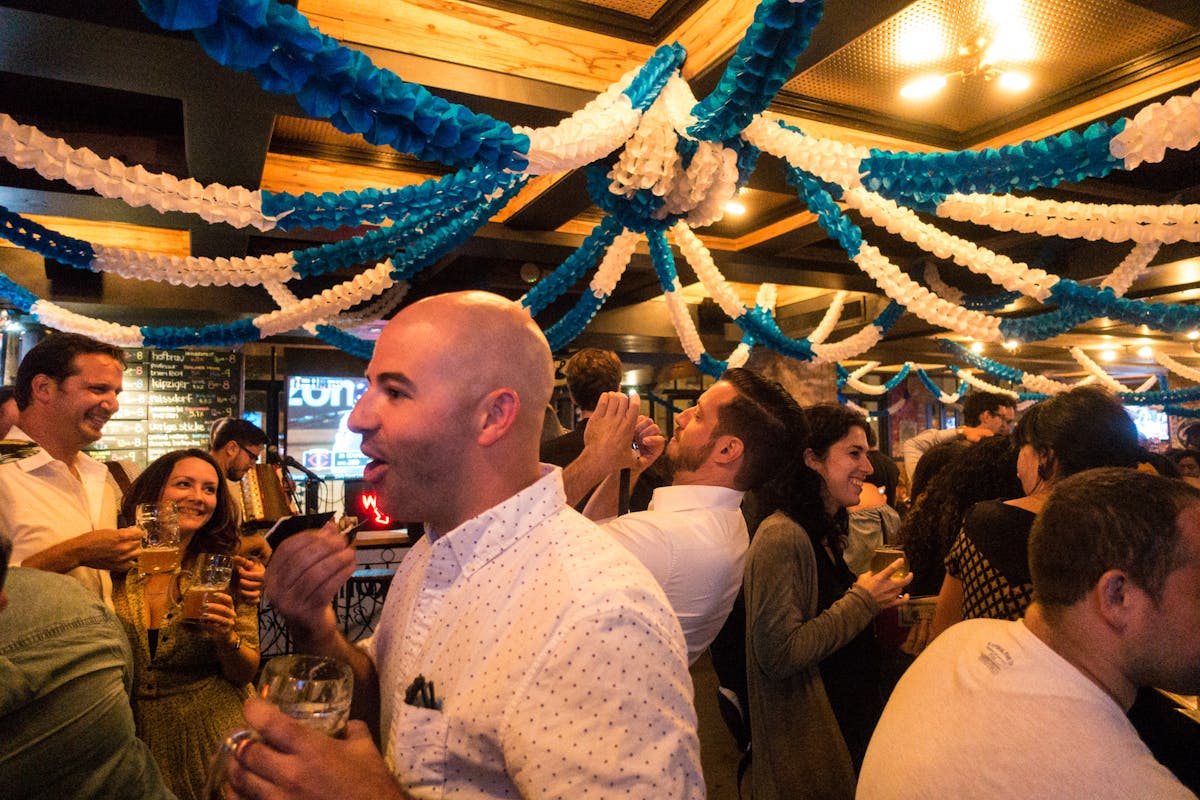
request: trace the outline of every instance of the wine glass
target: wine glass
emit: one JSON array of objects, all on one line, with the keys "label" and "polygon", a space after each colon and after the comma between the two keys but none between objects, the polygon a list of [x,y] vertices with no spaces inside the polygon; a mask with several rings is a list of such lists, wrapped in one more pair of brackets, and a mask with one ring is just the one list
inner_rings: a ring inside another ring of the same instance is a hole
[{"label": "wine glass", "polygon": [[[316,730],[333,737],[340,735],[348,719],[353,692],[353,673],[348,665],[335,659],[299,654],[274,657],[263,669],[258,686],[258,694],[289,716]],[[221,800],[227,778],[230,760],[248,744],[262,739],[251,727],[234,731],[224,740],[211,765],[203,796],[207,800]]]}]

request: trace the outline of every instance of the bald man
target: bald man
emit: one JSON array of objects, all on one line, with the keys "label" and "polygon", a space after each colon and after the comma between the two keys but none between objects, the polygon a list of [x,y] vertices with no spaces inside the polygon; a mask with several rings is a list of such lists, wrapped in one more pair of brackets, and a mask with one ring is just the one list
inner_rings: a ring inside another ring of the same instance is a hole
[{"label": "bald man", "polygon": [[[299,651],[336,657],[352,665],[356,680],[352,720],[343,739],[326,739],[258,700],[248,701],[245,715],[264,740],[241,749],[229,783],[243,797],[610,797],[700,798],[705,796],[684,638],[667,601],[651,575],[626,550],[565,504],[560,469],[537,464],[542,414],[552,389],[552,360],[546,341],[524,308],[495,295],[471,291],[428,298],[403,310],[384,328],[367,371],[369,386],[349,419],[371,461],[363,474],[392,518],[424,519],[426,533],[398,567],[376,636],[356,648],[341,637],[330,605],[335,593],[355,568],[353,553],[332,526],[298,535],[279,547],[269,567],[267,597],[286,619]],[[377,730],[387,761],[377,751],[367,727]]]}]

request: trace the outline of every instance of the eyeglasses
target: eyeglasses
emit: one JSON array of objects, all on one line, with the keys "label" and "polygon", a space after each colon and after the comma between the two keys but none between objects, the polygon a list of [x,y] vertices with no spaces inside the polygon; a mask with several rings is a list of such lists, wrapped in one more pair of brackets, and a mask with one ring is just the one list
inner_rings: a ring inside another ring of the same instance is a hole
[{"label": "eyeglasses", "polygon": [[235,442],[239,448],[252,458],[253,461],[257,462],[262,454],[261,448],[258,452],[251,450],[239,442]]}]

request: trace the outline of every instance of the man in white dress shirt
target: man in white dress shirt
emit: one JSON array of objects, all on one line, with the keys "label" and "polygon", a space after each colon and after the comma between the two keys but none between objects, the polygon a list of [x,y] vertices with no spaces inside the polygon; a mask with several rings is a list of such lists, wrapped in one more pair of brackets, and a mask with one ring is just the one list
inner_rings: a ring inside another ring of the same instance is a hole
[{"label": "man in white dress shirt", "polygon": [[[400,311],[384,330],[367,371],[369,386],[349,419],[370,461],[363,476],[377,491],[382,509],[395,518],[424,519],[426,532],[398,567],[376,635],[362,647],[351,646],[340,634],[330,605],[334,594],[354,569],[354,555],[332,525],[294,536],[278,548],[269,567],[267,597],[287,620],[300,651],[342,658],[356,673],[354,716],[343,739],[327,739],[256,698],[246,702],[246,717],[265,740],[243,748],[232,771],[231,786],[240,796],[301,798],[492,797],[578,798],[582,797],[701,798],[705,795],[684,639],[662,591],[636,559],[566,504],[559,470],[537,464],[542,415],[552,389],[552,360],[545,339],[525,309],[493,294],[470,292],[430,297]],[[361,719],[378,730],[385,750],[381,757]]]},{"label": "man in white dress shirt", "polygon": [[72,575],[111,607],[111,570],[125,572],[136,562],[142,535],[136,527],[116,528],[121,492],[106,466],[83,453],[83,448],[101,439],[103,427],[119,407],[117,397],[123,385],[124,354],[119,348],[73,333],[52,333],[30,350],[19,366],[13,392],[20,412],[17,424],[7,433],[7,440],[32,443],[9,452],[0,466],[0,528],[13,540],[12,564]]},{"label": "man in white dress shirt", "polygon": [[[800,448],[806,429],[802,409],[781,385],[743,368],[734,368],[702,394],[695,405],[676,416],[674,436],[664,449],[672,485],[656,488],[648,509],[606,520],[602,527],[641,561],[658,580],[677,615],[688,644],[689,663],[694,663],[713,641],[731,611],[740,588],[749,536],[740,507],[744,494],[780,472]],[[640,472],[664,450],[657,426],[644,418],[637,419],[638,400],[619,393],[605,393],[593,415],[584,451],[568,470],[568,487],[577,473],[593,476],[615,464]],[[609,516],[595,506],[610,499],[616,478],[608,475],[587,512],[599,520]],[[638,455],[631,454],[629,442],[638,439]]]},{"label": "man in white dress shirt", "polygon": [[1035,601],[1020,621],[977,619],[954,624],[926,649],[900,680],[872,737],[859,779],[857,796],[866,800],[897,798],[1157,798],[1196,798],[1148,751],[1126,715],[1140,687],[1155,687],[1193,696],[1200,688],[1200,491],[1181,481],[1128,469],[1106,468],[1081,472],[1059,483],[1034,524],[1029,551]]}]

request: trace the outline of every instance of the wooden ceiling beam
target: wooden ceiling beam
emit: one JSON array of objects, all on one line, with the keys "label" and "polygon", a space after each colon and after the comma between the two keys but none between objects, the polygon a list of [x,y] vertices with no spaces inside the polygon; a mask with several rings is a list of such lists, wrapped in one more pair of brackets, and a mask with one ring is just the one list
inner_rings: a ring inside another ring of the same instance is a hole
[{"label": "wooden ceiling beam", "polygon": [[653,47],[458,0],[380,0],[367,4],[345,0],[301,0],[296,7],[322,32],[350,44],[376,47],[520,76],[597,92],[601,91],[650,57]]}]

